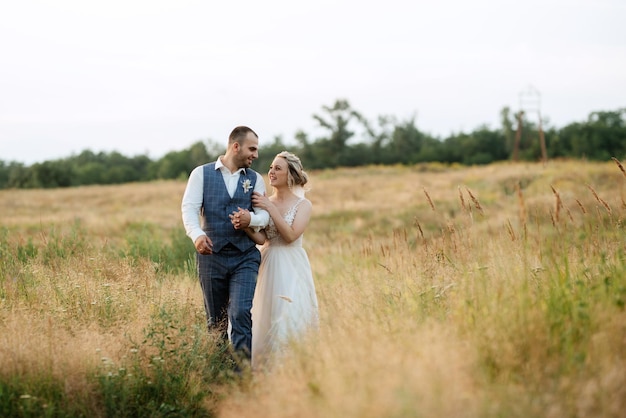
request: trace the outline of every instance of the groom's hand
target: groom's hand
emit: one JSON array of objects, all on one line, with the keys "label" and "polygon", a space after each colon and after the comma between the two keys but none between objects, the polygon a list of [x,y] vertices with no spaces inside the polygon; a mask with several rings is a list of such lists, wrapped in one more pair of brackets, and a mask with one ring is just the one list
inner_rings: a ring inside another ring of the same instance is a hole
[{"label": "groom's hand", "polygon": [[249,211],[238,207],[238,211],[234,211],[231,215],[229,215],[234,228],[239,230],[247,228],[249,225],[251,220],[251,216]]},{"label": "groom's hand", "polygon": [[212,251],[213,245],[211,240],[208,236],[204,235],[201,235],[203,236],[198,237],[195,242],[194,244],[196,249],[198,253],[205,255],[209,255],[212,254],[213,250]]}]

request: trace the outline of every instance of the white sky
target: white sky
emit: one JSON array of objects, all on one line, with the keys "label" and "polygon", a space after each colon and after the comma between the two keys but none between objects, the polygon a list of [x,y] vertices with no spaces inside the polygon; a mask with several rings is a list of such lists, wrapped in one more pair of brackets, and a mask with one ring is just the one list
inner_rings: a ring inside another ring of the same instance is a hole
[{"label": "white sky", "polygon": [[541,111],[549,126],[559,127],[586,119],[591,111],[626,108],[626,0],[532,0],[525,2],[506,0],[384,0],[319,0],[303,2],[291,0],[240,1],[142,0],[14,0],[0,4],[0,160],[30,163],[72,156],[86,149],[96,152],[117,150],[128,157],[143,154],[156,159],[168,152],[186,149],[196,141],[211,139],[223,144],[234,125],[245,124],[257,130],[263,145],[279,134],[289,144],[298,128],[316,137],[313,115],[342,97],[373,123],[379,115],[392,115],[402,121],[415,116],[418,129],[440,137],[486,124],[493,129],[500,127],[499,112],[505,105],[519,110],[519,94],[531,85],[541,93]]}]

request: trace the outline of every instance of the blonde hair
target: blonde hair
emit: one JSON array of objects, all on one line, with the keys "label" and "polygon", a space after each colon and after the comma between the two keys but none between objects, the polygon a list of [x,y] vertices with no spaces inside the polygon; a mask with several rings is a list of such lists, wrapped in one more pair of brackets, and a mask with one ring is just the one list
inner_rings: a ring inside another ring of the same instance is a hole
[{"label": "blonde hair", "polygon": [[299,186],[303,187],[308,181],[308,174],[304,170],[300,158],[294,154],[287,151],[283,151],[275,156],[283,158],[287,161],[288,167],[288,186],[291,190],[294,186]]}]

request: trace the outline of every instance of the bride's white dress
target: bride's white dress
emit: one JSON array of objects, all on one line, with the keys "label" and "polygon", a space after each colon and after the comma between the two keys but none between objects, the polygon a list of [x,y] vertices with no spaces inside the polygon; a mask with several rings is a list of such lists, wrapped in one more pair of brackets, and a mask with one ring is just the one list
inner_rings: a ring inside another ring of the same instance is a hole
[{"label": "bride's white dress", "polygon": [[[268,239],[261,249],[262,260],[260,266],[252,310],[252,367],[259,367],[282,350],[286,342],[318,324],[318,305],[311,268],[307,253],[302,246],[302,235],[291,243],[286,243],[278,233],[272,219],[265,231]],[[283,217],[292,226],[299,204],[305,199],[300,198]]]}]

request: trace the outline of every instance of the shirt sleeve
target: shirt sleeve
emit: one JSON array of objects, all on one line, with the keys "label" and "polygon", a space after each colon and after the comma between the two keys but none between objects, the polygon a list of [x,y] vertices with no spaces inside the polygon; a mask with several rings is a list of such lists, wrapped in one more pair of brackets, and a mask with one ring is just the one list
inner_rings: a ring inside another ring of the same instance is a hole
[{"label": "shirt sleeve", "polygon": [[[259,208],[253,208],[253,212],[250,212],[251,218],[249,226],[253,228],[257,232],[267,226],[269,222],[269,214],[266,210]],[[257,179],[255,185],[254,191],[264,195],[266,192],[266,187],[262,176],[257,172]]]},{"label": "shirt sleeve", "polygon": [[201,227],[200,220],[200,211],[203,201],[203,189],[204,185],[203,170],[203,166],[198,166],[191,172],[182,200],[181,206],[182,218],[186,234],[194,243],[198,237],[205,234]]}]

